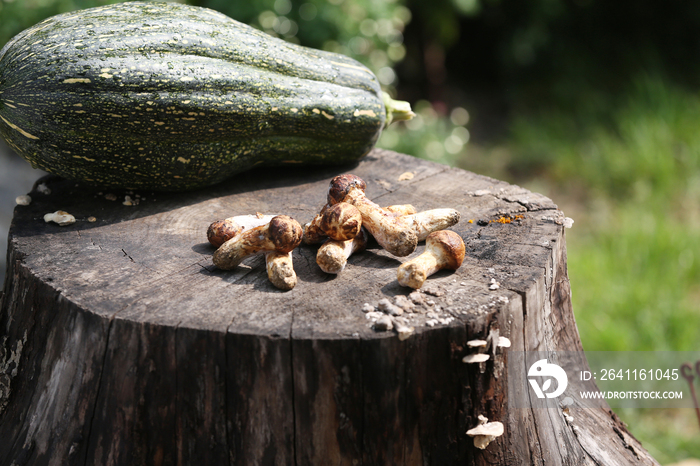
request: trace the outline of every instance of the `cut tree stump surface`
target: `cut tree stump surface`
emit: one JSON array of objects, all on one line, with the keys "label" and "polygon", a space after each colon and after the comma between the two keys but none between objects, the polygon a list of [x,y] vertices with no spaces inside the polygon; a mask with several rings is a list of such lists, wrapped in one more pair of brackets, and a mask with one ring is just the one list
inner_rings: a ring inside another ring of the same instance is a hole
[{"label": "cut tree stump surface", "polygon": [[[160,193],[94,189],[52,176],[40,180],[52,193],[31,192],[32,204],[17,207],[10,234],[8,268],[0,317],[0,464],[86,464],[349,465],[590,464],[595,465],[656,464],[604,403],[598,409],[572,409],[576,429],[566,421],[560,409],[508,409],[508,381],[522,380],[522,390],[509,396],[527,399],[526,369],[508,372],[505,362],[510,351],[582,350],[571,307],[562,212],[548,198],[500,181],[387,151],[375,150],[355,166],[258,169],[211,188],[187,193]],[[381,205],[412,203],[418,210],[447,207],[461,211],[461,221],[452,228],[465,240],[467,256],[456,273],[441,272],[427,280],[424,295],[435,315],[423,307],[407,316],[415,334],[401,342],[394,331],[375,332],[361,307],[413,291],[398,285],[395,272],[401,261],[375,246],[354,256],[339,276],[324,274],[315,263],[316,247],[301,246],[292,253],[299,284],[290,292],[277,291],[268,281],[262,256],[251,257],[234,271],[220,271],[212,265],[213,248],[206,241],[206,229],[213,220],[249,213],[286,214],[308,223],[324,204],[329,180],[339,173],[353,173],[367,181],[367,196]],[[469,340],[494,338],[508,337],[513,346],[492,351],[492,358],[482,365],[462,363]],[[480,451],[464,432],[476,425],[480,414],[505,425],[505,434]],[[42,221],[44,214],[63,209],[76,217],[77,223],[63,227]],[[123,205],[126,195],[139,204]]]}]

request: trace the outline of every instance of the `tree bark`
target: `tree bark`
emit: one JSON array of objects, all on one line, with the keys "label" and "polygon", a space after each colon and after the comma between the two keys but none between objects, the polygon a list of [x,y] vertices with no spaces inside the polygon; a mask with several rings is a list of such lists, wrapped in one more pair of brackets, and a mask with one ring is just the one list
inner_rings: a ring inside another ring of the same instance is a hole
[{"label": "tree bark", "polygon": [[[375,150],[355,166],[258,169],[208,189],[185,193],[155,193],[97,189],[53,177],[40,180],[52,193],[32,192],[33,204],[17,207],[10,233],[7,274],[0,312],[0,464],[125,465],[213,464],[470,465],[603,465],[656,464],[606,405],[576,410],[575,430],[560,409],[512,408],[514,402],[529,403],[525,369],[508,365],[509,354],[526,351],[582,350],[571,306],[562,212],[546,197],[496,180],[387,151]],[[421,297],[429,302],[404,315],[416,331],[402,342],[394,331],[376,332],[361,307],[411,292],[395,281],[399,260],[375,246],[353,257],[338,277],[324,274],[315,263],[315,248],[302,246],[292,253],[299,284],[290,292],[279,291],[268,282],[263,257],[250,258],[234,271],[220,271],[211,264],[213,249],[206,241],[206,229],[213,220],[255,212],[290,215],[304,224],[324,205],[328,181],[339,173],[353,173],[366,180],[368,197],[383,205],[412,203],[419,210],[450,206],[460,211],[463,219],[451,229],[462,235],[468,250],[463,266],[454,273],[441,272],[428,279]],[[504,424],[506,432],[480,451],[465,431],[477,425],[479,414]],[[511,348],[490,347],[491,358],[483,364],[463,364],[470,339],[497,341],[498,335],[510,339]],[[44,213],[67,210],[78,222],[64,227],[43,222]],[[123,205],[126,195],[139,204]]]}]

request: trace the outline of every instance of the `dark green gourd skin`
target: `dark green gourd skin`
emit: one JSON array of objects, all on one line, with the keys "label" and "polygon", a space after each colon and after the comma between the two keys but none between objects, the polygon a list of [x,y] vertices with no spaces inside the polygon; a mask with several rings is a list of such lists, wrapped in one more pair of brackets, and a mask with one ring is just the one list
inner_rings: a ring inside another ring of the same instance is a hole
[{"label": "dark green gourd skin", "polygon": [[65,177],[97,185],[164,190],[186,190],[213,184],[257,165],[278,165],[286,163],[344,163],[359,159],[373,147],[385,122],[385,109],[377,79],[367,68],[345,56],[301,47],[272,37],[211,10],[177,4],[133,2],[89,9],[52,17],[17,35],[0,52],[0,133],[10,146],[34,166]]}]

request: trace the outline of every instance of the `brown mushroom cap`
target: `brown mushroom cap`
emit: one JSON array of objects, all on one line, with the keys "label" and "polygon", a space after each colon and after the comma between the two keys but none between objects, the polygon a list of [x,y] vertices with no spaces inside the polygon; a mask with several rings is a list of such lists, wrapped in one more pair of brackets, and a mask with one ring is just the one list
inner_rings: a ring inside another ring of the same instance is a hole
[{"label": "brown mushroom cap", "polygon": [[357,188],[363,191],[366,189],[366,183],[360,178],[351,174],[345,174],[343,175],[339,175],[333,178],[330,183],[327,198],[327,202],[331,205],[344,201],[344,200],[348,193],[353,188]]},{"label": "brown mushroom cap", "polygon": [[302,242],[303,232],[301,225],[297,221],[290,217],[285,215],[279,215],[271,219],[268,230],[271,240],[275,246],[275,251],[286,253],[291,251],[297,247]]},{"label": "brown mushroom cap", "polygon": [[465,255],[465,246],[461,237],[456,233],[450,230],[441,230],[429,234],[426,240],[426,247],[435,248],[443,252],[442,258],[445,262],[442,268],[456,270],[461,266]]},{"label": "brown mushroom cap", "polygon": [[242,228],[231,218],[227,218],[227,219],[215,221],[207,228],[207,237],[210,244],[217,248],[240,232]]},{"label": "brown mushroom cap", "polygon": [[345,202],[341,202],[327,208],[322,217],[320,223],[321,230],[329,237],[338,241],[346,241],[354,238],[359,233],[362,226],[362,217],[359,210],[354,206]]}]

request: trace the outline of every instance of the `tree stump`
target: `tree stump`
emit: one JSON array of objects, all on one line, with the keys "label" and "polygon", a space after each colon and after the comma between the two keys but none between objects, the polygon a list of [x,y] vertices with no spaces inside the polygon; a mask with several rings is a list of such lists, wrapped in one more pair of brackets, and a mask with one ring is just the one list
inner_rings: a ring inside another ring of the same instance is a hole
[{"label": "tree stump", "polygon": [[[10,234],[8,268],[0,317],[0,464],[123,465],[211,464],[220,465],[484,465],[599,465],[656,464],[606,405],[576,410],[574,430],[559,409],[509,409],[509,397],[527,397],[526,373],[505,365],[512,351],[582,350],[571,307],[562,212],[547,198],[504,182],[387,151],[375,150],[355,166],[258,169],[209,189],[185,193],[103,191],[50,176],[39,181],[51,190],[50,195],[33,190],[31,206],[17,206]],[[402,342],[393,331],[375,332],[362,307],[411,292],[395,281],[400,260],[375,247],[351,257],[345,270],[336,277],[323,273],[315,263],[316,248],[302,246],[292,253],[299,284],[285,293],[270,285],[261,256],[250,258],[234,271],[220,271],[211,264],[214,249],[206,243],[206,229],[212,221],[235,215],[259,212],[290,215],[304,224],[323,206],[329,180],[339,173],[353,173],[366,180],[368,197],[383,205],[412,203],[419,210],[442,207],[458,208],[463,218],[453,229],[465,239],[468,255],[457,273],[441,272],[428,279],[421,296],[430,303],[405,315],[416,331]],[[499,336],[508,337],[512,347],[493,350],[491,360],[480,364],[463,364],[470,339],[493,340]],[[478,424],[479,414],[504,424],[506,432],[481,451],[465,432]],[[43,215],[61,209],[75,215],[77,223],[62,227],[43,221]],[[522,386],[515,395],[507,386]]]}]

